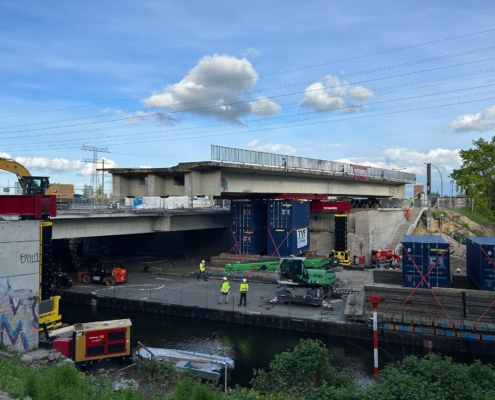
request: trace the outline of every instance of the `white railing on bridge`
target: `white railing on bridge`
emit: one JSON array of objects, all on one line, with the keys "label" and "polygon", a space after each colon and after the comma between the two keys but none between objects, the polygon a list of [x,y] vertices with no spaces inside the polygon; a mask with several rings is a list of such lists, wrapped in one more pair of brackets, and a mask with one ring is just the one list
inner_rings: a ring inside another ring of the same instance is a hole
[{"label": "white railing on bridge", "polygon": [[[211,147],[211,159],[217,161],[257,165],[299,169],[314,170],[354,175],[354,168],[358,165],[353,164],[292,156],[286,155],[239,149],[213,145]],[[416,178],[415,174],[404,172],[371,167],[366,167],[368,177],[394,179],[404,181],[416,182]]]}]

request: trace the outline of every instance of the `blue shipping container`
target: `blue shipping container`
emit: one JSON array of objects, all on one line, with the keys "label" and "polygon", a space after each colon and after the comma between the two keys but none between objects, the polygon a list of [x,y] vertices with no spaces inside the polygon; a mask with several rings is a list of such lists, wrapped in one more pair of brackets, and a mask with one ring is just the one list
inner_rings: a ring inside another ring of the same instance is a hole
[{"label": "blue shipping container", "polygon": [[293,255],[295,256],[310,249],[310,233],[309,226],[301,228],[293,229],[275,229],[273,228],[268,230],[267,245],[267,255],[275,257],[285,257]]},{"label": "blue shipping container", "polygon": [[432,287],[451,287],[450,272],[450,247],[448,242],[440,236],[427,236],[405,235],[402,241],[403,287],[412,287],[427,288],[428,286],[424,280]]},{"label": "blue shipping container", "polygon": [[466,237],[466,270],[467,274],[479,289],[495,291],[495,275],[494,271],[495,251],[495,238],[481,237]]},{"label": "blue shipping container", "polygon": [[268,228],[292,228],[309,226],[310,216],[310,205],[309,201],[289,200],[270,200],[268,203]]},{"label": "blue shipping container", "polygon": [[257,254],[262,255],[266,254],[267,246],[267,242],[266,237],[267,233],[265,227],[257,228],[243,228],[245,227],[237,228],[231,227],[230,238],[230,254]]},{"label": "blue shipping container", "polygon": [[267,201],[232,201],[230,209],[230,224],[232,228],[237,227],[266,227],[267,209]]}]

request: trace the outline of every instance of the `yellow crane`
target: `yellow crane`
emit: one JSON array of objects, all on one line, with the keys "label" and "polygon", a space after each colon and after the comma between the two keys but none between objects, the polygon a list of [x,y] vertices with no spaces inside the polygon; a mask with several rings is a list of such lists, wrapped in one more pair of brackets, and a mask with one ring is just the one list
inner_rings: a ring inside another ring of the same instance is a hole
[{"label": "yellow crane", "polygon": [[0,169],[14,173],[16,175],[21,186],[24,194],[40,194],[55,195],[57,200],[57,209],[70,209],[70,200],[74,198],[74,186],[71,184],[60,184],[58,183],[50,185],[49,179],[48,177],[32,176],[27,169],[21,164],[11,159],[3,158],[0,157]]}]

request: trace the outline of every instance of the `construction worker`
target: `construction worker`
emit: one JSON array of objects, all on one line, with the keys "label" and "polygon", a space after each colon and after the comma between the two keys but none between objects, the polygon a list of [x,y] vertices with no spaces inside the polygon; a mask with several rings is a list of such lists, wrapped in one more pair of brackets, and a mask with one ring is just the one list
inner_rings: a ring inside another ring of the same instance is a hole
[{"label": "construction worker", "polygon": [[197,278],[198,282],[200,279],[202,275],[204,279],[206,282],[207,280],[207,278],[205,272],[205,260],[202,260],[199,265],[199,271],[200,271]]},{"label": "construction worker", "polygon": [[227,279],[227,277],[225,277],[224,276],[223,281],[221,288],[221,294],[219,304],[222,304],[222,299],[225,299],[225,304],[228,304],[228,295],[230,292],[230,285]]},{"label": "construction worker", "polygon": [[461,269],[459,268],[457,268],[456,271],[458,274],[461,274]]},{"label": "construction worker", "polygon": [[244,306],[246,306],[246,301],[247,293],[249,289],[246,278],[245,280],[244,278],[242,282],[240,285],[240,298],[239,305],[240,307],[243,301],[244,301]]}]

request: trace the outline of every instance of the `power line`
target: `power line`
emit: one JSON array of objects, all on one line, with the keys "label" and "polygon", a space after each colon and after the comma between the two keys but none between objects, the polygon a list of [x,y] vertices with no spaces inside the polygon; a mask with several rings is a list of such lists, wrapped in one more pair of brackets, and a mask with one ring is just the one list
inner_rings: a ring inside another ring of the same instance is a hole
[{"label": "power line", "polygon": [[[435,40],[418,44],[406,46],[384,51],[366,54],[367,55],[356,56],[343,59],[296,68],[261,75],[253,76],[241,79],[204,86],[207,87],[212,87],[242,81],[255,79],[282,74],[333,64],[343,62],[351,61],[399,51],[414,48],[425,46],[431,44],[444,42],[491,32],[495,31],[495,29],[486,30],[470,33],[447,38]],[[125,98],[77,106],[68,107],[34,112],[0,116],[0,119],[14,117],[38,114],[59,111],[81,108],[130,100],[140,96],[132,96]]]},{"label": "power line", "polygon": [[[389,103],[393,103],[396,105],[391,108],[410,106],[416,103],[400,104],[397,103],[401,101],[432,97],[450,93],[462,92],[464,91],[495,86],[495,83],[492,84],[472,87],[427,94],[392,99],[371,103],[367,103],[367,106],[372,106]],[[316,111],[312,111],[281,116],[276,116],[267,118],[262,122],[273,120],[277,123],[277,120],[293,117],[300,117],[304,116],[306,120],[308,116],[317,115],[320,117],[313,117],[312,119],[326,117]],[[156,131],[125,134],[119,134],[117,138],[121,138],[127,136],[134,136],[139,135],[142,139],[145,135],[152,134],[160,134],[160,138],[163,133],[189,130],[198,128],[180,128],[161,131]],[[427,100],[428,103],[449,100],[459,98],[483,95],[493,91],[489,91],[445,98]],[[231,124],[225,124],[221,125],[217,124],[212,126],[202,127],[201,130],[205,131],[224,126],[231,126]],[[30,145],[39,144],[59,143],[61,141],[45,141],[41,142],[36,142],[30,143]],[[84,140],[85,139],[67,139],[63,142],[74,142]],[[107,140],[112,138],[110,137],[105,137],[101,138],[93,139],[94,140]],[[338,114],[346,114],[345,110],[340,110]],[[421,101],[422,105],[427,102]],[[67,132],[71,134],[75,132]],[[387,109],[386,107],[381,109]],[[379,109],[373,111],[379,111]]]},{"label": "power line", "polygon": [[[298,127],[311,126],[334,122],[368,118],[373,117],[377,117],[387,115],[391,115],[414,111],[417,111],[429,109],[435,109],[443,107],[463,104],[467,104],[480,101],[493,100],[495,97],[489,97],[487,98],[479,99],[427,107],[421,107],[417,108],[369,115],[362,115],[346,118],[298,124],[286,125],[278,127],[272,127],[259,129],[255,129],[239,132],[232,132],[204,135],[200,135],[177,138],[171,138],[147,140],[143,140],[115,143],[111,143],[115,146],[117,146],[140,143],[161,142],[195,139],[209,137],[215,137],[242,134],[272,130],[277,130]],[[77,148],[79,146],[65,146],[60,148],[54,147],[42,148],[36,147],[36,150],[53,150],[73,148]]]},{"label": "power line", "polygon": [[[471,50],[420,60],[413,61],[405,63],[349,73],[339,75],[339,78],[343,78],[398,68],[408,66],[455,57],[487,51],[494,50],[495,46],[491,46],[486,48]],[[308,84],[313,84],[317,82],[324,82],[325,78],[322,79],[298,82],[279,86],[251,91],[246,93],[242,92],[234,93],[221,98],[225,100],[230,98],[234,99],[238,94],[258,94],[265,91],[270,91]],[[99,118],[107,114],[101,114],[66,119],[18,125],[14,125],[9,127],[0,128],[1,129],[11,129],[17,127],[44,125],[52,123],[70,121],[93,118]],[[186,113],[192,110],[194,111],[198,109],[186,109],[163,112],[158,112],[146,115],[128,117],[123,119],[139,119],[163,115],[181,113]],[[177,102],[172,106],[203,103],[210,101],[218,101],[219,97],[211,97],[187,102]],[[92,121],[85,124],[96,124],[123,120],[121,118],[102,121]],[[139,109],[137,110],[130,110],[122,111],[122,113],[130,113],[143,110]],[[357,83],[347,83],[339,85],[339,87],[349,86]],[[210,106],[206,108],[218,108],[226,104]],[[253,100],[246,100],[241,103],[251,102]],[[53,127],[39,128],[40,129],[50,129]],[[303,92],[295,92],[292,94],[298,94]],[[72,126],[77,126],[82,124],[77,124]],[[24,131],[15,131],[19,133]]]},{"label": "power line", "polygon": [[[0,135],[11,133],[20,133],[44,130],[65,128],[69,127],[99,124],[110,122],[134,120],[141,120],[141,119],[169,114],[174,114],[211,109],[249,103],[251,100],[239,101],[232,103],[228,103],[220,105],[208,106],[184,110],[178,111],[162,112],[158,112],[144,116],[135,116],[122,119],[121,118],[98,121],[52,127],[37,128],[13,131],[0,132]],[[353,83],[347,83],[335,86],[311,90],[314,91],[319,91],[366,83],[388,79],[407,76],[421,73],[434,71],[468,65],[476,63],[495,60],[495,57],[486,59],[451,65],[433,68],[425,70],[406,73],[386,77],[371,79]],[[272,99],[286,97],[297,94],[308,93],[306,89],[305,91],[292,92],[287,94],[283,94],[270,97],[266,99]]]}]

